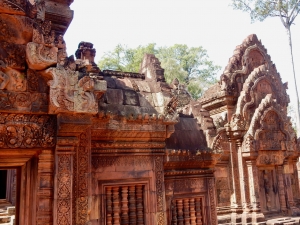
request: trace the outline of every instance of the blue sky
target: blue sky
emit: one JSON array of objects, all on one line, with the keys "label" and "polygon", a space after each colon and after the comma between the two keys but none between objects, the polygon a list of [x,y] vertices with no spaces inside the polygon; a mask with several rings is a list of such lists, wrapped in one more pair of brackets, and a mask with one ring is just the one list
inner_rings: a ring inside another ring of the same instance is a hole
[{"label": "blue sky", "polygon": [[[133,47],[150,43],[157,43],[158,46],[170,46],[174,44],[186,44],[191,47],[202,46],[207,50],[211,60],[222,67],[220,75],[224,69],[236,46],[240,44],[250,34],[255,33],[267,49],[281,76],[283,81],[289,83],[289,94],[292,101],[294,101],[294,91],[287,35],[279,18],[269,18],[262,22],[256,22],[251,24],[250,17],[247,13],[235,10],[230,7],[230,0],[133,0],[75,0],[71,7],[74,11],[74,18],[65,35],[69,55],[74,54],[80,41],[88,41],[93,43],[97,51],[96,60],[97,63],[100,58],[106,52],[114,49],[117,44],[122,44]],[[296,74],[298,78],[298,83],[300,86],[300,14],[292,27],[292,35],[296,68]]]}]

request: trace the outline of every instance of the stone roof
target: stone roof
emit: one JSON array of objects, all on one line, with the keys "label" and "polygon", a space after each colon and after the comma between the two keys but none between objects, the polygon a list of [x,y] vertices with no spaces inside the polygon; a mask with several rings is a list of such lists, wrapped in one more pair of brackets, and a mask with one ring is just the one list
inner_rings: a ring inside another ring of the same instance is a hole
[{"label": "stone roof", "polygon": [[178,122],[175,126],[175,130],[173,134],[166,141],[166,148],[169,149],[190,151],[192,153],[196,153],[198,149],[199,150],[202,150],[207,148],[206,138],[205,135],[198,125],[198,122],[196,118],[190,118],[180,117]]}]

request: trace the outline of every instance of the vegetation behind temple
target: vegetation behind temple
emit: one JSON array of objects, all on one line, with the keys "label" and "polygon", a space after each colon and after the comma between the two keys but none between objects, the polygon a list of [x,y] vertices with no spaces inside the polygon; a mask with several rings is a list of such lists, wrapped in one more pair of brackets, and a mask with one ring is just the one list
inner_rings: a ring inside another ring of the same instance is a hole
[{"label": "vegetation behind temple", "polygon": [[221,67],[213,63],[209,58],[206,50],[201,47],[189,47],[186,45],[180,44],[176,44],[170,47],[157,47],[155,43],[151,43],[144,46],[139,46],[136,48],[131,48],[121,45],[117,45],[114,50],[106,53],[105,54],[98,63],[101,70],[105,70],[105,69],[122,71],[133,72],[139,72],[141,62],[145,53],[154,54],[160,60],[162,68],[165,68],[165,79],[169,84],[174,78],[178,78],[180,82],[185,84],[188,90],[195,99],[199,98],[207,88],[216,82],[216,76]]}]

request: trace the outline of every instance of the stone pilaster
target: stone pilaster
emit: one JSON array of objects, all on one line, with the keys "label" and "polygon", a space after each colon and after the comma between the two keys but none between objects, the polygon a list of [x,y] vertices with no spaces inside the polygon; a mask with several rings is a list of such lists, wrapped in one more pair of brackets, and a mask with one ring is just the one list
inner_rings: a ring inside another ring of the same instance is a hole
[{"label": "stone pilaster", "polygon": [[277,166],[278,181],[279,197],[280,207],[282,212],[285,213],[287,212],[286,203],[284,187],[283,178],[283,166]]},{"label": "stone pilaster", "polygon": [[54,219],[53,223],[59,225],[72,225],[73,196],[72,197],[73,189],[72,191],[73,185],[73,159],[75,152],[75,147],[78,143],[78,139],[75,137],[58,137],[57,142],[55,153],[55,165],[54,196],[54,207],[53,211]]},{"label": "stone pilaster", "polygon": [[232,141],[230,143],[230,163],[229,167],[231,178],[232,176],[231,183],[232,193],[230,201],[231,206],[231,221],[233,222],[237,222],[237,213],[238,211],[241,206],[240,186],[239,179],[238,160],[236,146],[236,143]]},{"label": "stone pilaster", "polygon": [[246,162],[248,177],[248,183],[250,202],[252,214],[252,223],[254,224],[264,220],[264,216],[261,212],[259,194],[259,186],[258,173],[258,169],[256,165],[256,160],[252,159],[254,160],[247,160]]}]

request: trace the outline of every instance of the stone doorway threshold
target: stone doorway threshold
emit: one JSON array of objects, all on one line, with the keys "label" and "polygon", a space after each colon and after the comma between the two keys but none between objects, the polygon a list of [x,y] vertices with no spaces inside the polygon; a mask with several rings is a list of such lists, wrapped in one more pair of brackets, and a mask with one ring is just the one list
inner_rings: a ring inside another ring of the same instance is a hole
[{"label": "stone doorway threshold", "polygon": [[[264,222],[255,223],[255,225],[300,225],[300,217],[280,217],[278,218],[271,218]],[[233,223],[235,224],[229,223],[220,223],[217,225],[254,225],[251,223],[244,224],[242,223]]]}]

